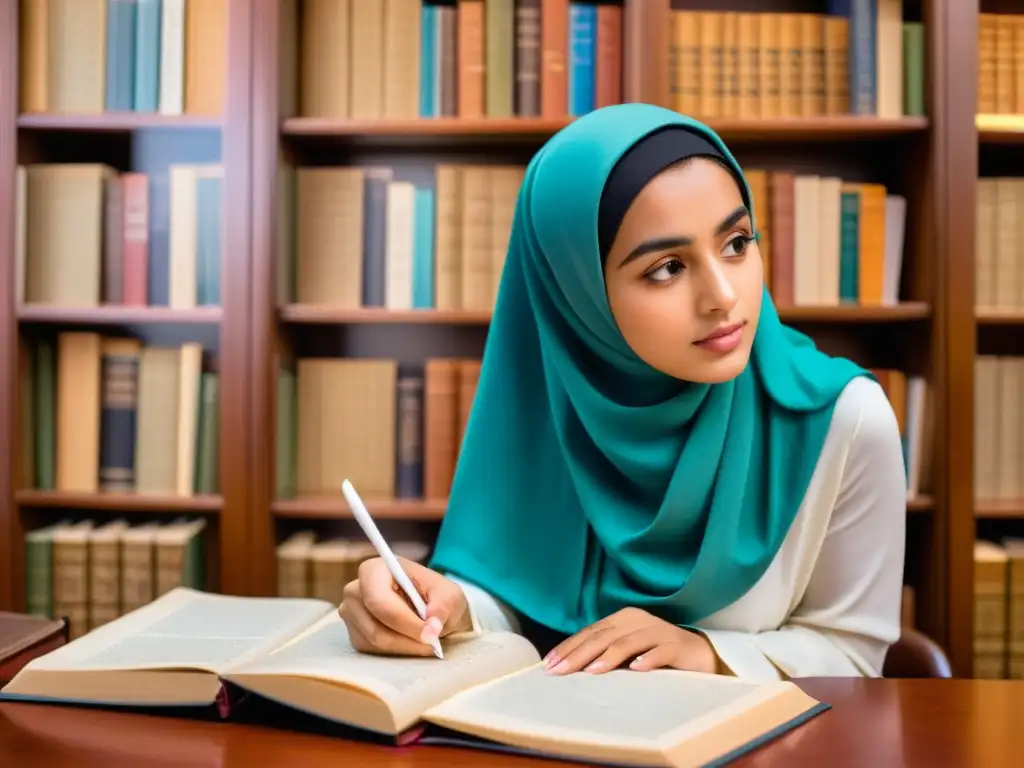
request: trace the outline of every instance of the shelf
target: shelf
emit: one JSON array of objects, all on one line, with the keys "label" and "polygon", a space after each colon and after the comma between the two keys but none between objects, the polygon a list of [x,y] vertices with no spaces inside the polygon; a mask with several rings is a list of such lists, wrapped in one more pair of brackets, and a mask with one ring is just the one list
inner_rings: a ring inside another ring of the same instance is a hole
[{"label": "shelf", "polygon": [[[271,503],[274,516],[281,518],[314,519],[344,519],[352,517],[347,503],[340,497],[319,497],[278,500]],[[396,499],[367,502],[367,508],[374,517],[407,520],[439,520],[443,517],[446,506],[446,500],[414,500]],[[907,514],[927,513],[933,509],[934,501],[930,496],[922,495],[907,503]]]},{"label": "shelf", "polygon": [[129,132],[140,129],[160,128],[177,129],[221,129],[221,119],[215,116],[199,115],[164,115],[152,113],[117,112],[94,114],[70,114],[24,113],[17,117],[17,127],[26,130],[76,132],[93,132],[116,133]]},{"label": "shelf", "polygon": [[925,302],[904,302],[896,305],[876,306],[844,305],[840,306],[800,306],[779,308],[778,312],[783,321],[827,322],[844,323],[877,323],[926,319],[931,315],[930,305]]},{"label": "shelf", "polygon": [[927,495],[919,495],[915,498],[907,501],[906,509],[909,514],[913,514],[931,512],[934,506],[934,501],[932,497]]},{"label": "shelf", "polygon": [[979,143],[990,144],[1015,144],[1024,143],[1024,115],[1008,114],[980,114],[975,116],[975,123],[978,134]]},{"label": "shelf", "polygon": [[467,310],[433,310],[429,309],[407,310],[395,310],[375,307],[361,308],[341,308],[328,305],[314,305],[290,304],[281,307],[279,314],[281,321],[299,324],[441,324],[464,325],[485,325],[489,323],[492,313],[488,310],[473,311]]},{"label": "shelf", "polygon": [[[485,138],[498,139],[546,139],[570,123],[572,118],[433,118],[398,120],[346,120],[312,117],[294,117],[283,121],[281,131],[287,137],[331,137],[363,142],[422,141],[429,139],[467,139],[475,142]],[[817,141],[868,139],[919,133],[928,129],[928,118],[912,117],[884,119],[867,116],[842,115],[807,118],[710,119],[705,122],[726,141],[748,139],[771,141],[804,140],[811,138]]]},{"label": "shelf", "polygon": [[223,314],[222,308],[213,306],[188,309],[176,309],[160,306],[130,306],[110,305],[80,308],[39,305],[23,305],[18,310],[18,319],[24,323],[43,324],[73,324],[110,325],[171,323],[194,324],[214,324],[220,322]]},{"label": "shelf", "polygon": [[[491,312],[487,310],[393,310],[375,307],[361,308],[341,308],[328,305],[289,304],[280,308],[279,317],[284,322],[299,324],[426,324],[449,325],[485,325],[490,322]],[[791,307],[778,309],[783,321],[795,321],[833,323],[875,323],[924,319],[930,317],[930,306],[922,302],[910,302],[892,306],[853,306]]]},{"label": "shelf", "polygon": [[976,323],[980,325],[1017,325],[1024,324],[1024,310],[987,310],[976,310],[975,315]]},{"label": "shelf", "polygon": [[134,494],[65,492],[28,489],[16,492],[16,503],[23,508],[53,508],[123,512],[162,512],[177,513],[181,512],[214,513],[221,511],[222,500],[219,495],[177,496]]},{"label": "shelf", "polygon": [[974,501],[974,517],[984,519],[1024,519],[1024,499],[1016,499],[1004,500],[996,499],[996,500]]},{"label": "shelf", "polygon": [[[339,496],[310,497],[273,501],[272,512],[277,517],[311,519],[343,519],[352,517],[347,503],[339,492]],[[365,501],[368,511],[377,519],[428,520],[440,520],[443,516],[447,500],[392,499],[375,501],[371,499]]]}]

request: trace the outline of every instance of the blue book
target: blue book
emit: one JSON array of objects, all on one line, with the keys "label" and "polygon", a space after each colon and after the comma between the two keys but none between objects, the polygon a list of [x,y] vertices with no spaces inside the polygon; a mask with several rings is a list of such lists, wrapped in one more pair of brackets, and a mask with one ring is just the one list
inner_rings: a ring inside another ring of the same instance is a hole
[{"label": "blue book", "polygon": [[573,116],[583,116],[594,109],[595,93],[596,5],[576,2],[570,4],[569,35],[568,45],[570,61],[568,82],[568,113]]},{"label": "blue book", "polygon": [[877,0],[829,0],[828,14],[847,18],[849,26],[849,73],[850,113],[860,115],[877,115],[876,53],[877,37]]},{"label": "blue book", "polygon": [[136,16],[135,41],[134,110],[138,112],[156,112],[158,108],[161,43],[162,0],[138,0]]},{"label": "blue book", "polygon": [[107,0],[107,27],[105,89],[105,110],[110,111],[132,111],[133,105],[136,32],[136,0]]},{"label": "blue book", "polygon": [[222,226],[222,178],[215,176],[202,176],[197,179],[196,188],[196,248],[197,306],[219,306],[221,302],[220,290]]},{"label": "blue book", "polygon": [[434,5],[423,4],[421,15],[420,82],[420,102],[419,113],[421,117],[437,117],[437,95],[436,91],[437,69],[437,9]]},{"label": "blue book", "polygon": [[417,187],[415,195],[414,223],[413,278],[412,305],[414,309],[434,309],[434,223],[435,219],[434,200],[434,189],[427,187]]}]

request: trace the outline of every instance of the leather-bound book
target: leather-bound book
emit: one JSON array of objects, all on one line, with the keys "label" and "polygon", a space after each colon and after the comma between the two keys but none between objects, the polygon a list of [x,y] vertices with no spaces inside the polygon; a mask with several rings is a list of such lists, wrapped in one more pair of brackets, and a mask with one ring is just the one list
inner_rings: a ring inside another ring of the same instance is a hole
[{"label": "leather-bound book", "polygon": [[68,642],[69,638],[67,621],[63,619],[53,620],[33,615],[4,612],[0,611],[0,686],[5,685],[31,660],[46,654]]}]

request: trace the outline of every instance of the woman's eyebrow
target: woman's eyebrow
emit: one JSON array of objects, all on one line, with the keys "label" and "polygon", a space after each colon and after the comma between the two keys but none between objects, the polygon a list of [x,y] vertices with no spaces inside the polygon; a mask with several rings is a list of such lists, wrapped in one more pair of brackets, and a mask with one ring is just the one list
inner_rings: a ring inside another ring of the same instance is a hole
[{"label": "woman's eyebrow", "polygon": [[[635,247],[619,264],[619,268],[623,267],[629,263],[647,254],[690,245],[694,240],[689,236],[668,236],[652,239],[644,242]],[[722,234],[744,218],[749,216],[749,211],[745,205],[741,205],[722,220],[716,228],[715,235]]]}]

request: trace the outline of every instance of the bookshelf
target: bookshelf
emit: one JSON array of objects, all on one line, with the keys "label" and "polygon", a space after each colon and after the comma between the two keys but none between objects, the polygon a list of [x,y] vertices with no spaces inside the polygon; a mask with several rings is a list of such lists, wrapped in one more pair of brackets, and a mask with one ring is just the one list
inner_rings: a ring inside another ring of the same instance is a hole
[{"label": "bookshelf", "polygon": [[1020,617],[1020,575],[1024,561],[1018,542],[1024,534],[1024,484],[1020,483],[1021,448],[1024,432],[1018,399],[1024,388],[1024,288],[1019,228],[1024,172],[1020,151],[1024,130],[1024,100],[1020,95],[1020,59],[1024,46],[1024,2],[980,0],[972,52],[978,68],[974,83],[976,162],[970,226],[976,245],[971,266],[974,354],[974,416],[972,517],[963,534],[974,538],[975,642],[979,648],[973,668],[977,677],[1020,678],[1024,673],[1019,647],[1024,629]]},{"label": "bookshelf", "polygon": [[[908,502],[907,580],[917,592],[917,624],[947,647],[960,674],[970,674],[971,642],[970,506],[971,462],[962,455],[972,431],[970,410],[953,406],[971,397],[971,310],[958,295],[972,245],[955,190],[970,185],[974,173],[962,157],[974,130],[962,109],[973,93],[948,63],[950,31],[974,24],[974,13],[945,0],[904,3],[904,19],[924,22],[924,115],[713,116],[703,118],[724,137],[745,167],[836,175],[864,181],[879,181],[908,199],[906,246],[899,303],[878,306],[780,305],[782,319],[811,333],[823,347],[875,367],[903,367],[928,379],[933,421],[930,488]],[[266,54],[253,63],[253,178],[259,180],[253,195],[252,445],[254,476],[267,479],[253,490],[253,588],[260,593],[274,592],[274,548],[289,531],[312,525],[331,532],[345,529],[346,509],[336,493],[277,498],[275,487],[278,364],[283,354],[432,356],[482,350],[490,313],[485,309],[390,309],[334,302],[303,303],[280,293],[278,205],[289,167],[385,165],[407,161],[522,163],[571,117],[364,116],[312,114],[294,97],[301,64],[301,3],[284,3],[255,24],[255,47]],[[707,2],[625,1],[622,5],[622,98],[673,106],[670,46],[673,9],[712,10]],[[443,499],[382,499],[370,504],[388,525],[413,524],[430,533],[430,522],[443,516]],[[738,11],[825,12],[828,3],[784,2],[754,4],[737,0],[726,7]],[[958,42],[957,55],[969,57],[973,49]]]},{"label": "bookshelf", "polygon": [[[179,334],[217,334],[222,399],[219,495],[139,500],[30,490],[14,468],[0,480],[0,561],[13,564],[0,578],[0,607],[22,605],[22,533],[64,509],[163,518],[188,510],[216,522],[219,590],[244,594],[276,593],[275,550],[290,535],[309,529],[326,538],[353,530],[338,491],[279,494],[279,455],[285,442],[279,424],[280,370],[303,358],[388,357],[406,363],[432,358],[478,358],[485,342],[490,313],[486,306],[395,309],[321,297],[314,302],[298,300],[294,275],[283,268],[294,258],[293,220],[280,213],[296,184],[296,169],[427,166],[454,164],[523,166],[547,138],[569,122],[566,106],[487,117],[487,102],[420,118],[407,93],[391,92],[392,102],[361,87],[360,95],[329,96],[302,88],[316,50],[326,51],[331,19],[323,16],[313,43],[303,46],[302,19],[315,0],[269,1],[257,15],[244,0],[225,0],[230,11],[225,114],[158,116],[124,112],[89,115],[21,114],[11,83],[0,83],[0,258],[0,327],[7,363],[0,376],[0,428],[13,438],[0,448],[0,462],[14,466],[19,404],[16,370],[19,337],[73,327],[122,328],[149,335],[170,325]],[[1013,143],[1021,134],[1004,125],[978,130],[972,118],[977,88],[968,63],[976,60],[977,7],[954,0],[903,0],[903,19],[923,23],[923,114],[824,114],[816,105],[803,115],[731,111],[698,116],[720,133],[745,168],[879,184],[907,200],[904,255],[898,302],[777,301],[783,320],[811,334],[822,347],[877,369],[898,369],[926,380],[931,423],[929,484],[907,503],[907,581],[916,591],[916,624],[946,647],[958,675],[971,674],[973,610],[973,376],[976,343],[987,328],[1016,328],[1017,314],[973,311],[974,190],[978,141]],[[225,187],[223,307],[171,311],[161,308],[47,309],[15,306],[13,229],[15,165],[30,160],[29,145],[65,160],[123,156],[135,137],[155,129],[191,134],[214,130],[222,138]],[[731,0],[725,4],[694,0],[612,0],[621,10],[619,97],[678,108],[673,61],[674,10],[826,14],[829,0]],[[369,506],[393,535],[429,539],[443,515],[445,498],[424,493],[425,499],[367,495]],[[16,71],[16,0],[0,0],[0,53],[5,71]],[[388,77],[376,53],[363,43],[359,48],[361,79]],[[1008,517],[1013,509],[1002,503],[986,506],[988,517]],[[362,105],[357,115],[338,106],[354,99]]]},{"label": "bookshelf", "polygon": [[[150,562],[153,590],[177,576],[210,589],[245,594],[248,585],[249,469],[247,453],[232,449],[248,419],[249,199],[251,4],[245,0],[198,0],[189,8],[180,4],[179,55],[163,58],[135,54],[133,41],[162,34],[158,5],[119,7],[138,28],[132,36],[114,32],[105,0],[88,0],[70,7],[81,43],[72,44],[38,27],[30,6],[19,0],[0,0],[0,48],[6,77],[0,93],[0,295],[4,358],[0,426],[5,435],[0,478],[0,608],[22,610],[33,602],[25,534],[62,522],[123,523],[146,534],[146,524],[159,524]],[[82,245],[75,258],[92,261],[101,276],[79,271],[75,279],[96,289],[87,291],[53,281],[33,259],[51,259],[41,221],[59,233],[63,209],[47,209],[40,179],[71,193],[61,174],[69,164],[109,169],[100,188],[91,182],[92,204],[73,225]],[[67,609],[75,625],[94,621],[93,610],[109,618],[111,586],[127,604],[127,582],[135,579],[126,553],[115,576],[99,590],[96,569],[85,570],[92,590],[84,605],[53,587],[54,610]],[[178,550],[187,563],[175,566],[162,538],[179,523],[198,527],[198,571],[187,562],[197,550]],[[40,422],[40,370],[30,362],[43,343],[54,349],[49,424]],[[213,168],[203,188],[170,178],[177,167]],[[61,399],[81,390],[80,413],[62,413]],[[70,429],[86,436],[81,442],[68,439],[85,459],[60,452]],[[81,71],[104,85],[81,96]],[[163,371],[151,367],[147,354],[164,346]],[[28,59],[46,62],[46,79],[21,64]],[[83,552],[101,562],[97,540],[87,537]],[[205,59],[204,83],[184,71]],[[185,348],[199,344],[188,376]],[[108,377],[125,368],[138,372],[118,382]],[[130,478],[116,472],[133,453]],[[180,462],[194,455],[196,464],[167,465],[168,454]],[[82,376],[76,381],[60,372],[65,363]],[[56,169],[50,177],[32,174],[47,163]],[[71,569],[53,582],[84,575]],[[27,448],[21,439],[26,430],[35,437]],[[47,432],[53,451],[40,446]],[[37,469],[45,453],[50,470]]]}]

